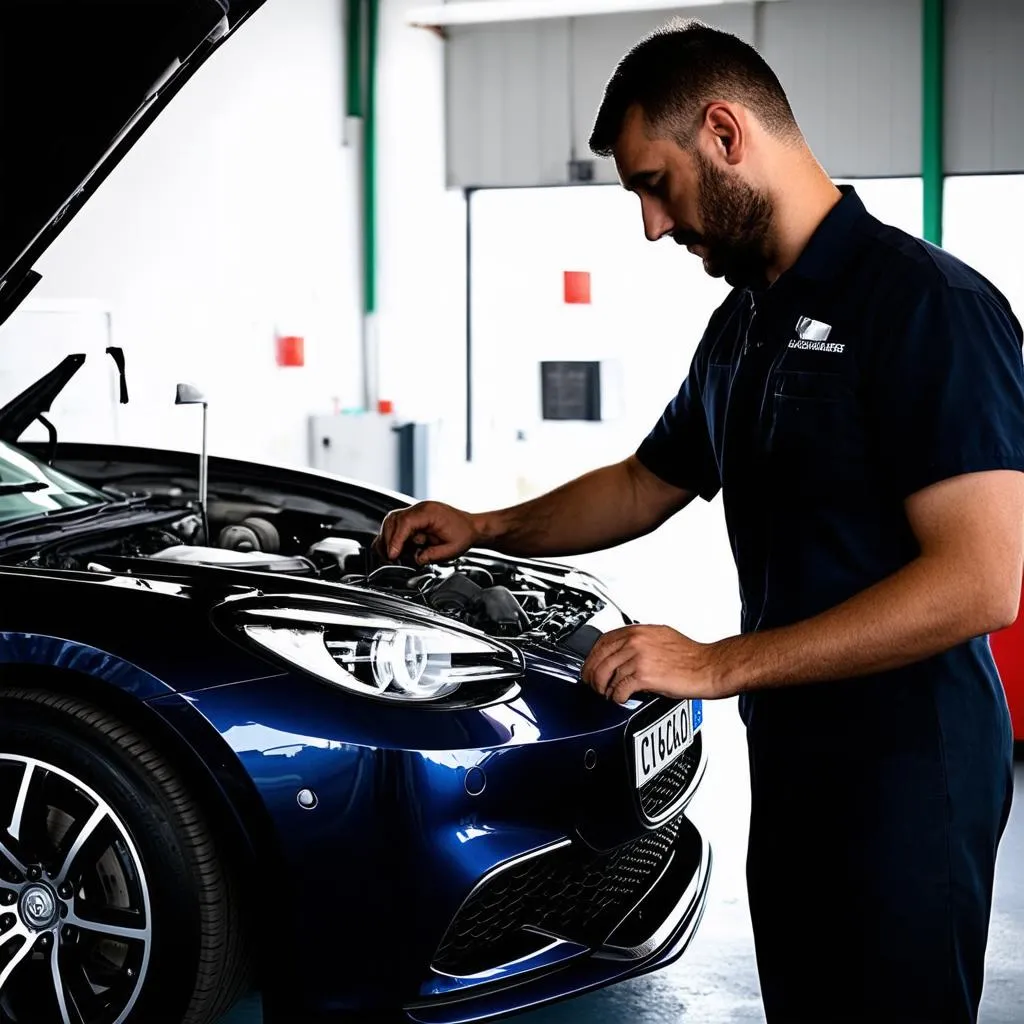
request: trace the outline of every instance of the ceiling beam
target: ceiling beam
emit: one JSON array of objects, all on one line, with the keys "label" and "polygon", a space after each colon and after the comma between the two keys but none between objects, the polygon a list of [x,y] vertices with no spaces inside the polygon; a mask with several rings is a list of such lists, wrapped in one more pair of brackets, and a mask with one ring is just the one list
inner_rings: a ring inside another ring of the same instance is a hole
[{"label": "ceiling beam", "polygon": [[412,26],[435,29],[454,26],[505,23],[517,21],[576,17],[654,11],[665,11],[699,7],[718,6],[728,3],[749,3],[753,0],[462,0],[462,2],[437,4],[416,8],[408,12],[407,21]]}]

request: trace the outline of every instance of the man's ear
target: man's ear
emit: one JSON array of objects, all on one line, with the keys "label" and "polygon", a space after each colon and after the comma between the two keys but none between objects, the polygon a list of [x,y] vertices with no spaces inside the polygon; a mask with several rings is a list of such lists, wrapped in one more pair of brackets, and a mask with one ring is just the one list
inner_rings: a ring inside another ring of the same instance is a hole
[{"label": "man's ear", "polygon": [[743,121],[734,105],[723,101],[710,103],[705,112],[704,126],[714,146],[716,155],[730,165],[736,165],[742,161],[747,140]]}]

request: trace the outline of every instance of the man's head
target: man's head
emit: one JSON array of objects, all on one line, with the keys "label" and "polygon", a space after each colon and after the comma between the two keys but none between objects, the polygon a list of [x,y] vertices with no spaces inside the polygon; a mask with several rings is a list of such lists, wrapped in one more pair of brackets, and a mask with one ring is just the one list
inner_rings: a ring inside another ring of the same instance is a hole
[{"label": "man's head", "polygon": [[608,83],[589,143],[597,155],[614,157],[623,184],[640,196],[646,234],[652,240],[669,235],[703,259],[706,271],[737,286],[763,286],[769,264],[774,207],[767,171],[773,154],[804,148],[802,136],[780,82],[756,50],[736,37],[697,22],[674,21],[641,41],[622,59]]}]

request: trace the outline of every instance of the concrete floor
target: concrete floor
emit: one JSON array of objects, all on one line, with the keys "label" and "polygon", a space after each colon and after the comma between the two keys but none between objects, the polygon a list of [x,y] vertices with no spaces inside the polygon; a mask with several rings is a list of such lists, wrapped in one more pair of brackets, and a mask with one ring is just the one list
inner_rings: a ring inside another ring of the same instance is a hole
[{"label": "concrete floor", "polygon": [[[705,780],[689,811],[694,821],[711,839],[716,856],[707,912],[692,945],[681,960],[666,970],[568,1002],[517,1017],[524,1024],[569,1024],[578,1020],[593,1024],[664,1024],[688,1020],[705,1024],[751,1024],[763,1021],[744,883],[745,833],[749,801],[744,739],[734,700],[706,707],[705,734],[712,757]],[[981,1024],[1020,1024],[1024,1019],[1024,762],[1017,767],[1014,810],[1001,848],[989,950],[986,987],[980,1018]],[[236,1009],[222,1024],[261,1024],[259,1001],[255,997]]]}]

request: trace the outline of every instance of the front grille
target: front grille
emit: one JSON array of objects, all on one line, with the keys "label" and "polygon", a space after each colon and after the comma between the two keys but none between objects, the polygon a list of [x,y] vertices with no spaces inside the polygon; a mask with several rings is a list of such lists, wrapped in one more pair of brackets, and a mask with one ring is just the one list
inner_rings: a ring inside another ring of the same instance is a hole
[{"label": "front grille", "polygon": [[700,764],[702,748],[702,737],[699,731],[693,741],[684,753],[652,779],[641,787],[638,792],[641,808],[645,816],[650,820],[655,819],[672,805],[692,783]]},{"label": "front grille", "polygon": [[499,873],[472,893],[454,918],[434,958],[435,968],[457,976],[472,974],[515,960],[542,946],[545,941],[523,929],[532,928],[591,947],[601,945],[656,880],[680,831],[681,819],[677,817],[665,825],[611,851],[598,853],[573,845],[528,860]]}]

